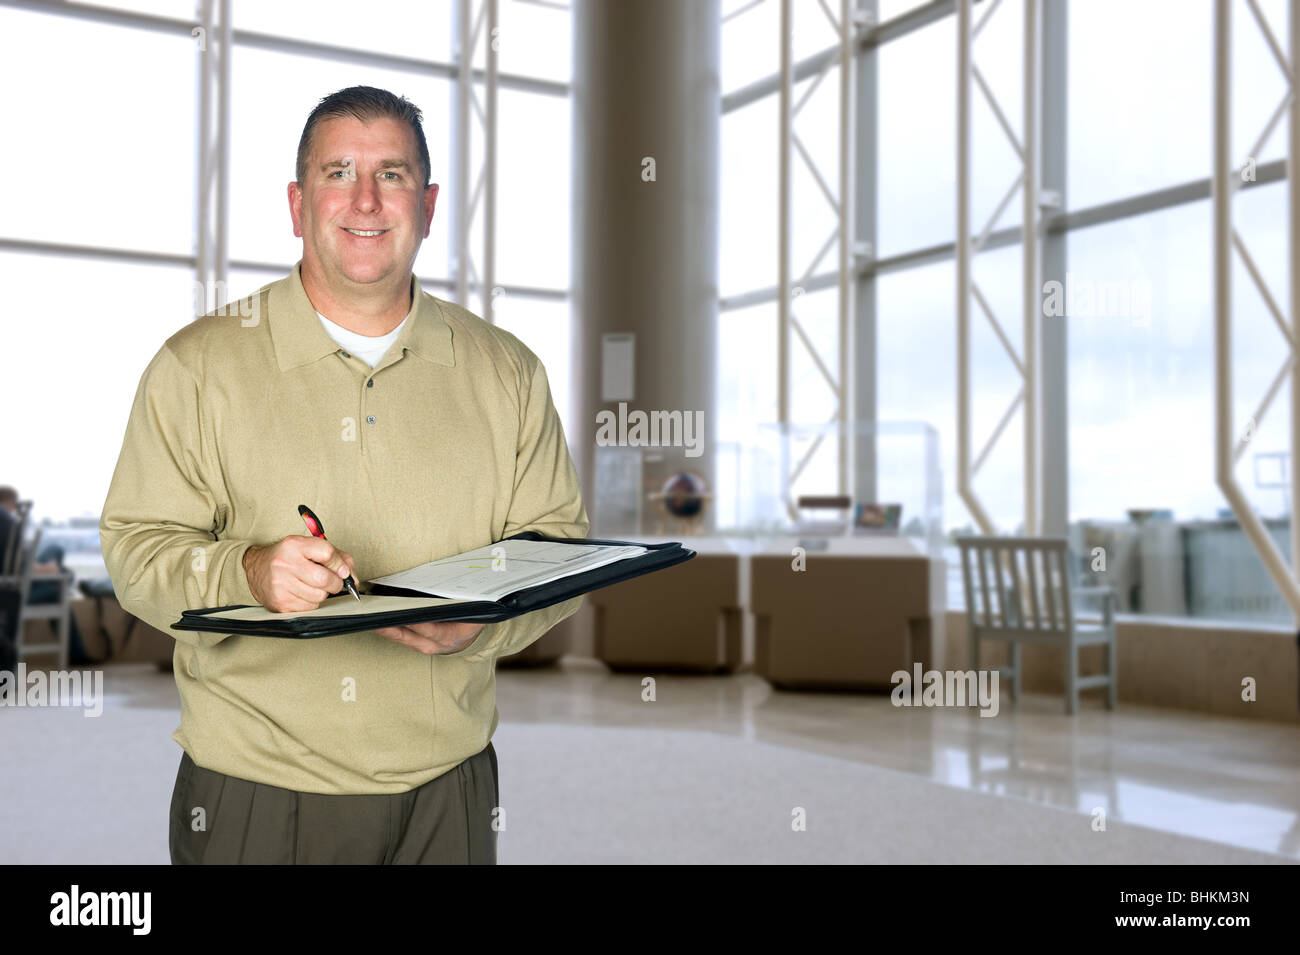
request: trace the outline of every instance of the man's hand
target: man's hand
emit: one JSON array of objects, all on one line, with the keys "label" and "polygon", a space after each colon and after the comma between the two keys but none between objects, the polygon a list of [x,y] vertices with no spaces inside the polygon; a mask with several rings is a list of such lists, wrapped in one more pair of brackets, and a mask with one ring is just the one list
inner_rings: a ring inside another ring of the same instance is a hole
[{"label": "man's hand", "polygon": [[355,562],[351,555],[334,547],[328,540],[307,536],[289,536],[272,545],[251,547],[244,553],[243,564],[250,591],[261,605],[274,612],[300,612],[315,609],[328,597],[342,590],[345,576],[355,576]]},{"label": "man's hand", "polygon": [[446,622],[440,621],[407,626],[383,628],[374,631],[395,642],[409,646],[426,654],[444,654],[455,653],[466,648],[475,641],[485,625],[466,622]]}]

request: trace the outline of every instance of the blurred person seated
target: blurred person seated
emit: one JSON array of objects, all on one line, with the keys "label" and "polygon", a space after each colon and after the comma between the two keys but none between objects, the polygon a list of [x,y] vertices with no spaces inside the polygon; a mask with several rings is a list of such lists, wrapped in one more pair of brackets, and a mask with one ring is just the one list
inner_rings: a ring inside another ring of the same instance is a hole
[{"label": "blurred person seated", "polygon": [[[7,669],[13,671],[16,664],[18,593],[11,588],[0,588],[0,614],[4,621],[0,637],[0,670]],[[0,555],[5,554],[13,538],[19,532],[18,493],[12,486],[0,486]],[[57,544],[49,544],[41,549],[32,570],[34,575],[64,573],[64,548]],[[58,602],[61,598],[62,582],[54,580],[32,580],[27,599],[27,604],[45,604]],[[70,614],[68,618],[69,634],[69,660],[72,665],[79,666],[96,662],[87,655],[75,618]]]}]

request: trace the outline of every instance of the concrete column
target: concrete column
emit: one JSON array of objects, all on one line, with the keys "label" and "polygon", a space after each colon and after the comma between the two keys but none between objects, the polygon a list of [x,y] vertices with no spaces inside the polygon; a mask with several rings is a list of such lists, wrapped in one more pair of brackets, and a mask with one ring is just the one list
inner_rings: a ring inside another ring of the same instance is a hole
[{"label": "concrete column", "polygon": [[[718,426],[714,393],[717,350],[720,85],[720,0],[575,0],[574,18],[572,198],[573,206],[572,304],[574,311],[573,362],[577,386],[577,424],[569,439],[579,471],[594,537],[603,536],[595,471],[597,416],[603,409],[619,416],[619,402],[602,399],[602,338],[606,334],[631,333],[635,336],[634,389],[624,411],[690,412],[703,439],[701,455],[683,459],[680,450],[668,449],[663,462],[645,467],[646,485],[655,490],[682,466],[699,473],[715,494],[714,451]],[[713,527],[713,502],[705,503],[703,531]],[[774,202],[774,196],[754,196],[754,202]]]}]

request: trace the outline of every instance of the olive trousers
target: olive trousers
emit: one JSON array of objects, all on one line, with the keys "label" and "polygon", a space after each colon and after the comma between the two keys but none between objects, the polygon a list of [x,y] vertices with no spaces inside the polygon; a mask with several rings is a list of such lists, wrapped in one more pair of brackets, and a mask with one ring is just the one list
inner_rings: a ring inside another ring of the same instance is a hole
[{"label": "olive trousers", "polygon": [[197,766],[186,752],[182,756],[171,801],[169,847],[172,864],[496,864],[495,808],[500,804],[496,754],[490,742],[484,750],[416,789],[396,794],[335,795],[298,792],[236,778]]}]

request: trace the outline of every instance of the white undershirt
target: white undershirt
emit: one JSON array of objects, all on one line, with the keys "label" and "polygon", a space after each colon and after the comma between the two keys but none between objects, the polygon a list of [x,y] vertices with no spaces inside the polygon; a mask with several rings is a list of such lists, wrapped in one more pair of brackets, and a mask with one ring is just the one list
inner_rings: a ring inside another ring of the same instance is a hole
[{"label": "white undershirt", "polygon": [[385,354],[399,335],[409,318],[410,314],[395,328],[387,334],[376,337],[362,335],[351,331],[329,320],[322,313],[316,312],[325,330],[335,342],[347,352],[355,355],[365,361],[373,368]]}]

